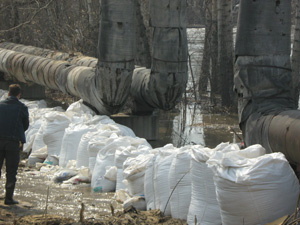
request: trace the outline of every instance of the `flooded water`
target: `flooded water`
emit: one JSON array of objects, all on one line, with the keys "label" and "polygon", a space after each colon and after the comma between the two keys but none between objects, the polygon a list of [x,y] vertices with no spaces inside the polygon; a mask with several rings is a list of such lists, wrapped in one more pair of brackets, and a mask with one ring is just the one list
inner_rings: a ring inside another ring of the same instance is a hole
[{"label": "flooded water", "polygon": [[[199,104],[181,102],[177,105],[176,109],[170,112],[159,112],[159,136],[158,145],[163,145],[171,142],[174,146],[179,147],[191,144],[199,144],[212,148],[222,142],[240,142],[241,134],[238,125],[238,117],[237,113],[228,114],[228,113],[217,114],[209,113],[203,113],[202,106]],[[205,30],[204,28],[187,28],[188,38],[189,60],[190,60],[189,67],[189,77],[187,87],[187,92],[191,93],[197,90],[197,85],[199,81],[199,76],[201,69],[201,64],[203,49]],[[237,30],[234,29],[234,36]]]},{"label": "flooded water", "polygon": [[177,109],[172,112],[160,112],[159,117],[159,129],[160,145],[171,143],[175,146],[178,147],[191,144],[200,144],[212,148],[222,142],[227,142],[234,143],[239,142],[242,135],[238,126],[238,115],[234,113],[229,114],[225,113],[219,114],[214,114],[202,113],[201,105],[195,104],[187,104],[185,105],[181,103],[177,107]]},{"label": "flooded water", "polygon": [[[21,167],[18,175],[18,179],[15,194],[15,199],[19,201],[21,205],[30,210],[34,210],[36,214],[52,214],[69,217],[78,221],[80,217],[81,204],[84,203],[84,215],[85,219],[92,218],[99,219],[102,217],[111,215],[111,206],[115,209],[115,213],[123,208],[113,199],[114,193],[95,193],[91,192],[90,184],[69,185],[67,186],[55,183],[48,177],[46,173],[40,173],[37,171],[31,170]],[[1,179],[0,184],[3,191],[4,189],[5,179]]]}]

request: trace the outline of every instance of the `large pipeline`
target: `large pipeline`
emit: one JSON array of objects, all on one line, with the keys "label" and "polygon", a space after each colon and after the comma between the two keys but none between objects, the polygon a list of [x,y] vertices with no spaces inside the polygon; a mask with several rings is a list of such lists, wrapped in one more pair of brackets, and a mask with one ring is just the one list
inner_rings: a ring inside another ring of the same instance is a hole
[{"label": "large pipeline", "polygon": [[69,53],[57,51],[52,50],[33,46],[20,44],[9,42],[0,42],[0,48],[14,51],[16,52],[25,53],[29,55],[38,56],[45,58],[61,61],[67,61],[69,64],[74,65],[90,67],[96,67],[97,63],[98,63],[98,59],[94,57],[85,56],[80,53],[76,52],[77,53]]},{"label": "large pipeline", "polygon": [[282,152],[292,164],[300,164],[300,142],[298,136],[300,132],[300,112],[295,104],[293,92],[292,77],[290,59],[291,45],[290,41],[291,27],[291,1],[285,1],[263,0],[265,1],[241,1],[239,15],[239,20],[236,43],[236,60],[235,87],[238,93],[239,99],[239,108],[240,126],[243,132],[244,139],[247,146],[254,144],[260,143],[270,152]]},{"label": "large pipeline", "polygon": [[187,81],[187,46],[186,23],[186,0],[174,0],[166,5],[161,5],[159,0],[150,1],[150,17],[154,28],[153,37],[153,51],[151,69],[141,67],[134,69],[135,44],[134,1],[130,0],[123,1],[119,0],[110,1],[102,0],[101,5],[101,12],[112,12],[110,13],[101,13],[98,53],[98,59],[77,54],[71,54],[18,44],[4,42],[0,43],[0,71],[5,72],[23,83],[32,82],[79,97],[92,106],[101,114],[114,114],[121,110],[129,94],[131,94],[135,102],[134,112],[138,113],[151,112],[156,108],[167,110],[174,108],[185,89]]}]

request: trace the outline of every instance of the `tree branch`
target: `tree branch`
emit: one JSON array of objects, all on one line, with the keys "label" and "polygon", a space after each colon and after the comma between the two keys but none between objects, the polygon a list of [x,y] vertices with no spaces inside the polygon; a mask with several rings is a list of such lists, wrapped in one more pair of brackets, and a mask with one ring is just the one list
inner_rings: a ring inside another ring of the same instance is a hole
[{"label": "tree branch", "polygon": [[15,30],[19,28],[32,22],[34,18],[38,15],[38,13],[47,8],[54,0],[50,0],[46,5],[40,8],[36,11],[34,13],[29,20],[19,24],[16,26],[10,28],[6,30],[2,30],[1,29],[0,34],[3,33]]}]

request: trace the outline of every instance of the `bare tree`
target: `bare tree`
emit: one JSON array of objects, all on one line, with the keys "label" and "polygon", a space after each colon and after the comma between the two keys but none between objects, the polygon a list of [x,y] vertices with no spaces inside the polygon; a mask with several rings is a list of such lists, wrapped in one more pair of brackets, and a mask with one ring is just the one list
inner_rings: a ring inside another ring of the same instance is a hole
[{"label": "bare tree", "polygon": [[215,96],[220,93],[220,84],[219,80],[220,80],[219,74],[218,57],[218,17],[217,4],[217,0],[212,0],[212,7],[211,5],[212,13],[212,21],[211,42],[210,47],[211,53],[210,57],[211,61],[211,78],[210,82],[211,90],[211,98],[213,103],[215,104],[216,102]]},{"label": "bare tree", "polygon": [[293,42],[292,59],[292,70],[293,84],[293,88],[295,92],[294,95],[296,108],[298,106],[299,96],[299,91],[300,71],[300,2],[299,0],[295,0],[295,7],[296,13],[294,29],[294,38]]},{"label": "bare tree", "polygon": [[208,82],[210,78],[211,64],[211,57],[210,59],[211,53],[211,40],[212,35],[211,35],[213,23],[212,20],[212,4],[210,0],[206,0],[205,2],[204,0],[203,12],[205,15],[205,34],[203,50],[203,57],[201,65],[201,69],[199,81],[199,90],[200,94],[203,94],[207,92]]},{"label": "bare tree", "polygon": [[1,15],[0,13],[1,21],[6,21],[0,25],[0,39],[13,42],[69,52],[70,51],[76,52],[76,51],[84,53],[85,55],[96,56],[97,39],[99,30],[99,1],[95,0],[80,0],[76,1],[68,0],[63,1],[47,0],[13,0],[9,1],[3,0],[0,5]]},{"label": "bare tree", "polygon": [[233,100],[233,37],[232,17],[231,12],[232,8],[231,1],[225,0],[218,0],[218,62],[219,70],[218,70],[220,78],[221,84],[220,86],[221,90],[221,102],[222,106],[228,107],[233,105],[234,101]]},{"label": "bare tree", "polygon": [[205,38],[203,56],[200,79],[199,80],[199,88],[200,92],[206,91],[208,78],[210,82],[211,96],[210,96],[212,104],[217,104],[216,96],[221,94],[221,100],[222,106],[231,107],[235,105],[233,89],[233,29],[231,10],[232,8],[231,1],[215,0],[210,0],[205,2],[207,7],[206,14],[206,21]]}]

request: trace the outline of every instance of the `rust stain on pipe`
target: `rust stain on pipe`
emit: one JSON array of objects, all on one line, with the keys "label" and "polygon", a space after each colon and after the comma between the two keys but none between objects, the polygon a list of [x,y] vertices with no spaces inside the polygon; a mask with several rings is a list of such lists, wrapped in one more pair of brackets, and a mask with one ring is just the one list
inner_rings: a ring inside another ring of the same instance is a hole
[{"label": "rust stain on pipe", "polygon": [[282,152],[290,162],[300,164],[300,141],[299,137],[300,131],[300,110],[288,110],[290,111],[285,111],[275,116],[272,120],[269,127],[269,143],[271,147],[273,152]]}]

